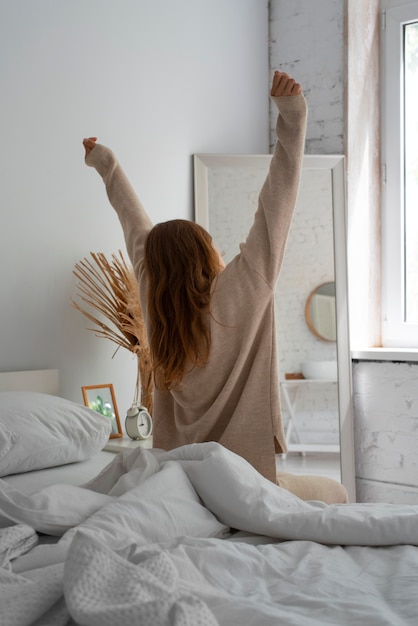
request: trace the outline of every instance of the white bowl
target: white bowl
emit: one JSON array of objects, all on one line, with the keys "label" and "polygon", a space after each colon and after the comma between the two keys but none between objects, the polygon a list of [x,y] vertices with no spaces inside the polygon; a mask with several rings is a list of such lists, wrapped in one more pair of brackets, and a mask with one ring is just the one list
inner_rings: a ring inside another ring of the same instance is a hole
[{"label": "white bowl", "polygon": [[321,379],[336,380],[338,375],[337,368],[337,361],[309,361],[301,364],[302,373],[305,379]]}]

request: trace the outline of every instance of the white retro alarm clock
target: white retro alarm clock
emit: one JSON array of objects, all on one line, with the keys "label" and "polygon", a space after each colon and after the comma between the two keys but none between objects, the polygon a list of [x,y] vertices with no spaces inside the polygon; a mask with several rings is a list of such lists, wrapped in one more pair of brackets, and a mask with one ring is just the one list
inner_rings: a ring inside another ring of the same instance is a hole
[{"label": "white retro alarm clock", "polygon": [[144,440],[151,436],[153,427],[152,417],[151,416],[145,407],[137,403],[133,403],[131,407],[128,409],[125,421],[125,430],[129,437],[134,440]]}]

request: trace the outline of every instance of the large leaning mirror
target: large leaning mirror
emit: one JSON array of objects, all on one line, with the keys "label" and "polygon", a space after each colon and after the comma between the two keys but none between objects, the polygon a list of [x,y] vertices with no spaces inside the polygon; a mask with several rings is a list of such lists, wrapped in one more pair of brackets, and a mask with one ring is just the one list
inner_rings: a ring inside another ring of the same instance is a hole
[{"label": "large leaning mirror", "polygon": [[[303,453],[316,450],[340,452],[340,476],[349,493],[350,500],[355,501],[354,457],[351,394],[351,368],[349,348],[346,261],[345,168],[343,156],[307,155],[304,159],[301,183],[283,265],[276,292],[276,317],[281,385],[281,402],[289,450]],[[258,194],[264,181],[271,159],[271,155],[214,155],[196,154],[194,159],[195,205],[195,219],[212,234],[216,246],[223,251],[227,263],[239,250],[239,243],[244,240],[251,226],[257,203]],[[305,314],[308,299],[322,285],[328,285],[320,306],[327,306],[328,312],[336,323],[334,341],[312,332]],[[337,376],[323,375],[330,367],[334,367]],[[309,377],[301,378],[304,367],[309,371]],[[330,283],[334,288],[332,299],[328,297]],[[294,416],[297,396],[297,416]]]}]

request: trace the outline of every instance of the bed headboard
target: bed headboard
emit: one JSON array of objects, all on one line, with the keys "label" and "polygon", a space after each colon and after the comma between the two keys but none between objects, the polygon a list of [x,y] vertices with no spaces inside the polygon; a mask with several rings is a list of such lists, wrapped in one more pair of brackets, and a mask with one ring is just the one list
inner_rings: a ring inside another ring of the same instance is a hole
[{"label": "bed headboard", "polygon": [[0,372],[0,391],[34,391],[54,395],[59,395],[59,371],[55,369],[49,370],[36,370],[9,372]]}]

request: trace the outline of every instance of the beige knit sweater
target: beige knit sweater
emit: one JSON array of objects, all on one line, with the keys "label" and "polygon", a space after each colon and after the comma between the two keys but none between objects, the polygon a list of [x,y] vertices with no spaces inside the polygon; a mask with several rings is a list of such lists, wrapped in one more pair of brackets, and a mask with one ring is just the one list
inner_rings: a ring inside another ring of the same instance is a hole
[{"label": "beige knit sweater", "polygon": [[[185,375],[180,385],[170,391],[154,390],[154,444],[156,448],[171,449],[185,444],[209,441],[217,441],[249,461],[261,474],[276,482],[275,452],[287,451],[280,412],[278,370],[274,310],[274,291],[281,267],[299,184],[305,140],[307,108],[303,95],[273,98],[280,111],[277,122],[277,142],[268,175],[261,191],[253,225],[245,243],[241,244],[239,253],[219,275],[213,286],[210,317],[211,349],[209,361],[205,367],[196,367]],[[96,169],[103,178],[110,202],[118,214],[124,233],[128,253],[140,286],[141,302],[146,320],[147,281],[143,271],[144,242],[152,224],[112,152],[104,146],[97,145],[86,158],[86,163]]]}]

